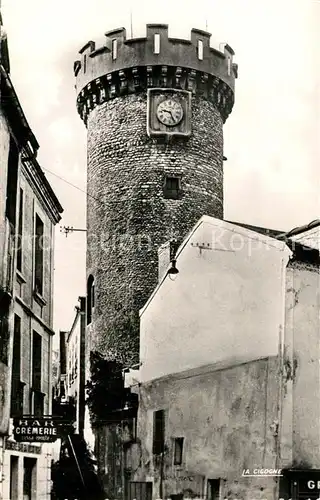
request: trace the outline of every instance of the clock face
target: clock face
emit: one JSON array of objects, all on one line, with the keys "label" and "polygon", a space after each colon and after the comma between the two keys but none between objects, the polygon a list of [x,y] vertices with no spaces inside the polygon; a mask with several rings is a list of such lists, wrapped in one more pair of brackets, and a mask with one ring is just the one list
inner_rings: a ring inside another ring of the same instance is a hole
[{"label": "clock face", "polygon": [[183,117],[183,110],[181,104],[175,100],[171,99],[166,99],[159,104],[157,108],[157,117],[159,121],[163,124],[167,126],[173,126],[178,125],[181,121]]}]

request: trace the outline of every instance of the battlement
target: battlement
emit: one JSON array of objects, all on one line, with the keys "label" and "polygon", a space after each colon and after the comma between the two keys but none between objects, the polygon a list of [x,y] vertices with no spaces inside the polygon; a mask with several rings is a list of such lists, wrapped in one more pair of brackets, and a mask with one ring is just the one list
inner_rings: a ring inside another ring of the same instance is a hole
[{"label": "battlement", "polygon": [[[146,37],[127,39],[126,29],[122,27],[105,33],[106,40],[104,45],[97,47],[94,41],[90,41],[79,51],[81,58],[74,63],[74,71],[79,104],[93,87],[104,87],[106,98],[111,98],[124,93],[126,88],[128,92],[134,92],[143,87],[161,86],[166,87],[188,88],[188,74],[193,81],[200,79],[216,87],[218,82],[233,94],[235,81],[237,77],[237,66],[233,61],[234,52],[229,45],[225,44],[223,53],[210,46],[211,33],[197,29],[192,29],[190,40],[169,37],[167,24],[147,24],[146,29]],[[199,86],[190,85],[194,93]],[[154,71],[158,72],[158,77],[154,78]],[[108,88],[102,83],[108,81]],[[142,77],[143,67],[146,74]],[[185,86],[180,85],[184,80]]]}]

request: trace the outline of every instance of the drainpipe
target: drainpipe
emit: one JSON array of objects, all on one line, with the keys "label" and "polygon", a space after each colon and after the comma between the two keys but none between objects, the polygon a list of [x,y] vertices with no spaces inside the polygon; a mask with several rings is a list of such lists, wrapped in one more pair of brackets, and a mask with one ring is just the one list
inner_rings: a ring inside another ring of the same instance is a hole
[{"label": "drainpipe", "polygon": [[80,322],[79,357],[79,388],[78,405],[79,409],[78,414],[78,431],[82,438],[84,437],[85,411],[85,380],[86,376],[85,371],[85,349],[86,335],[85,337],[86,329],[86,297],[79,297],[80,307]]},{"label": "drainpipe", "polygon": [[[275,469],[279,469],[280,464],[281,444],[281,431],[282,425],[283,403],[284,392],[283,383],[284,361],[285,324],[286,316],[286,275],[287,265],[292,253],[285,244],[283,251],[288,255],[282,257],[281,266],[281,286],[282,292],[281,309],[281,313],[279,329],[279,377],[278,400],[278,404],[277,411],[278,415],[277,420],[274,424],[275,448],[276,457],[275,458]],[[279,496],[280,479],[276,477],[276,482],[274,488],[274,498],[278,498]]]}]

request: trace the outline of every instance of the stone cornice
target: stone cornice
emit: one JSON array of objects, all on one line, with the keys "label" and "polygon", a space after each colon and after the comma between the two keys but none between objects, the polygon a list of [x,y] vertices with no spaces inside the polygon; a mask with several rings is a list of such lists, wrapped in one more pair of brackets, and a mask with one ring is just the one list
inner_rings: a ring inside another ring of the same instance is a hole
[{"label": "stone cornice", "polygon": [[77,99],[77,106],[78,112],[86,125],[89,113],[97,106],[111,99],[129,94],[144,92],[149,88],[155,87],[179,89],[191,91],[193,95],[199,96],[211,102],[217,108],[221,115],[223,122],[225,122],[232,109],[234,102],[234,92],[227,84],[217,77],[207,73],[203,73],[187,67],[177,66],[152,66],[134,67],[109,73],[88,83],[80,92]]},{"label": "stone cornice", "polygon": [[37,195],[40,202],[53,224],[57,224],[61,219],[61,214],[63,210],[40,166],[34,158],[29,158],[24,151],[22,157],[22,170],[29,183]]}]

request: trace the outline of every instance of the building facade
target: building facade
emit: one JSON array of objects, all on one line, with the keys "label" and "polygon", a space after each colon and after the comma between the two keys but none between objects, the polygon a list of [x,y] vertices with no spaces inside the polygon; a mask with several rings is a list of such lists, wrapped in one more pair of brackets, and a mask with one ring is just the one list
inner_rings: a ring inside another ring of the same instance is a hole
[{"label": "building facade", "polygon": [[[178,250],[176,260],[178,274],[172,275],[165,272],[145,307],[141,310],[140,369],[129,374],[131,388],[139,395],[137,437],[125,459],[125,466],[131,476],[128,498],[156,498],[225,498],[298,499],[319,497],[319,460],[320,436],[318,427],[320,383],[317,351],[319,347],[319,252],[270,231],[255,230],[204,216]],[[266,471],[273,472],[273,477],[266,476]],[[266,477],[255,475],[260,470]]]},{"label": "building facade", "polygon": [[[88,300],[88,334],[92,342],[92,349],[132,365],[139,361],[139,324],[138,313],[157,283],[157,248],[169,239],[181,240],[203,213],[223,218],[223,125],[232,109],[234,101],[234,84],[238,68],[233,62],[233,50],[226,44],[222,53],[210,47],[210,34],[193,28],[190,41],[168,37],[168,25],[147,25],[146,38],[128,39],[124,28],[107,32],[105,46],[97,47],[91,40],[80,50],[81,58],[73,64],[76,80],[78,111],[88,130],[87,262]],[[93,308],[90,299],[93,285],[96,291]]]},{"label": "building facade", "polygon": [[58,375],[56,380],[54,398],[59,405],[71,405],[74,409],[74,425],[76,434],[83,434],[84,430],[85,408],[85,340],[86,318],[86,301],[85,297],[79,297],[79,306],[75,306],[75,316],[70,331],[60,331],[60,344],[59,353],[57,357]]},{"label": "building facade", "polygon": [[0,215],[1,235],[0,265],[1,285],[1,307],[5,309],[1,315],[1,364],[2,390],[5,395],[1,400],[3,405],[2,418],[2,473],[1,490],[2,498],[7,500],[34,499],[50,499],[50,447],[33,443],[18,443],[13,438],[11,417],[31,414],[38,416],[51,414],[51,360],[53,332],[53,287],[54,227],[61,218],[62,208],[36,159],[39,146],[27,122],[11,81],[7,45],[2,38],[0,130],[1,166],[1,211]]}]

